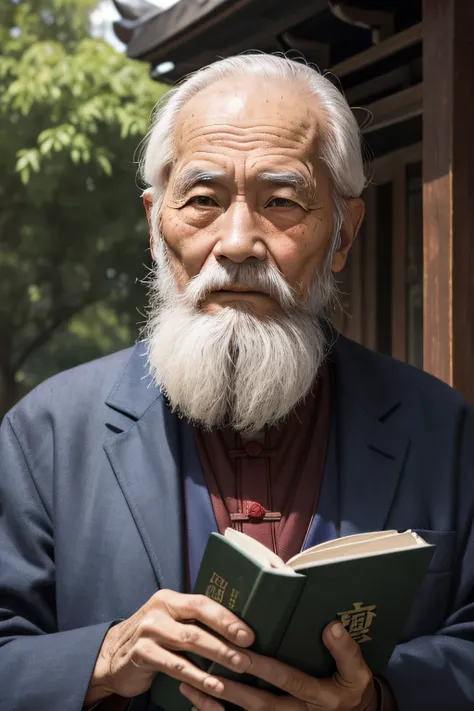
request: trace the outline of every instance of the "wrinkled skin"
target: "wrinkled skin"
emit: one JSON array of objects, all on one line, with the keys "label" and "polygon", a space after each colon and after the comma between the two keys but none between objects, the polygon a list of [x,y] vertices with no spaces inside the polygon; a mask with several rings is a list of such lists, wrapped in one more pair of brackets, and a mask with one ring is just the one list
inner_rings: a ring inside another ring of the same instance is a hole
[{"label": "wrinkled skin", "polygon": [[[176,128],[177,158],[172,168],[162,208],[162,232],[165,239],[178,286],[182,290],[188,281],[212,260],[240,263],[258,260],[270,260],[275,264],[298,296],[303,299],[310,284],[323,267],[334,235],[334,210],[330,172],[319,156],[321,143],[326,130],[324,117],[306,103],[298,88],[253,82],[222,81],[200,92],[183,107]],[[214,312],[231,303],[249,302],[257,314],[266,315],[280,308],[269,296],[252,292],[212,292],[201,307],[208,312]],[[333,257],[331,267],[335,273],[342,269],[363,217],[364,207],[361,199],[350,199],[348,204],[340,248]],[[302,185],[295,185],[262,180],[262,173],[295,173]],[[191,171],[198,173],[218,173],[212,180],[196,180],[190,185],[182,184]],[[144,203],[150,220],[152,199],[147,193]]]}]

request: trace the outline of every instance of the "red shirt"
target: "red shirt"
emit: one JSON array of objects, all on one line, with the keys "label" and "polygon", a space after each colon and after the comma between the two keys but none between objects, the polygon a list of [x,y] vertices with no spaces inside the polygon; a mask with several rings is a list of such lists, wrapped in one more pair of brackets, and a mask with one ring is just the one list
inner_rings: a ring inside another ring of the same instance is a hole
[{"label": "red shirt", "polygon": [[285,561],[301,551],[315,510],[320,490],[330,429],[331,413],[331,385],[328,367],[324,366],[313,391],[291,414],[282,426],[268,429],[259,440],[244,441],[240,435],[229,429],[206,432],[195,427],[195,438],[203,471],[210,494],[219,531],[231,526],[251,536],[274,551]]}]

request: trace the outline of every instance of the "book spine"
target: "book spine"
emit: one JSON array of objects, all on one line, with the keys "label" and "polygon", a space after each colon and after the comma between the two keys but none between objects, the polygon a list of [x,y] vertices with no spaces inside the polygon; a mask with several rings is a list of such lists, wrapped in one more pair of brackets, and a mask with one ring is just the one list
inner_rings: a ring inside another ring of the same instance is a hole
[{"label": "book spine", "polygon": [[271,657],[276,653],[302,592],[306,580],[305,576],[286,576],[263,570],[260,574],[255,586],[247,601],[242,617],[249,626],[256,631],[256,639],[253,650]]},{"label": "book spine", "polygon": [[[297,576],[283,575],[263,569],[259,572],[252,589],[239,616],[255,633],[255,641],[252,650],[270,657],[275,655],[289,623],[300,596],[306,580],[304,576]],[[250,684],[249,678],[226,669],[214,663],[209,668],[210,673]]]},{"label": "book spine", "polygon": [[[302,575],[283,574],[263,567],[218,534],[211,534],[200,569],[194,590],[194,594],[203,594],[225,606],[252,628],[256,636],[256,641],[252,648],[257,652],[271,656],[276,652],[307,578]],[[179,683],[163,674],[158,674],[154,679],[151,690],[151,697],[154,703],[166,711],[187,711],[191,706],[179,692]],[[235,673],[228,669],[189,652],[185,656],[193,663],[212,674],[254,685],[256,684],[255,678]]]}]

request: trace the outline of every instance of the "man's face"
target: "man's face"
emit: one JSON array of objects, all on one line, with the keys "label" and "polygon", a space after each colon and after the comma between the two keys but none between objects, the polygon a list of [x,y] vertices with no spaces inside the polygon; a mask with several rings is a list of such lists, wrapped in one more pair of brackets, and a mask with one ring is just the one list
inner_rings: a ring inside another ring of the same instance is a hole
[{"label": "man's face", "polygon": [[[334,207],[329,169],[319,157],[321,139],[325,130],[324,119],[311,108],[301,90],[285,83],[225,80],[203,90],[187,103],[181,112],[176,127],[176,160],[172,168],[162,208],[162,231],[179,291],[183,291],[191,278],[216,261],[222,264],[248,264],[267,261],[273,263],[293,290],[297,299],[304,300],[315,277],[322,272],[334,234]],[[203,312],[214,313],[227,306],[245,306],[258,316],[277,313],[281,307],[273,297],[256,291],[240,290],[238,284],[221,291],[211,291],[200,305]],[[352,201],[344,227],[341,249],[333,256],[332,269],[337,272],[342,268],[362,215],[361,201]]]},{"label": "man's face", "polygon": [[310,391],[327,351],[327,335],[323,325],[336,291],[329,265],[335,272],[342,268],[362,215],[361,200],[349,201],[338,252],[334,255],[335,211],[329,170],[319,157],[325,126],[300,90],[285,82],[265,84],[236,80],[217,83],[197,94],[180,112],[175,129],[176,154],[161,208],[161,225],[153,224],[152,195],[145,196],[155,262],[147,330],[149,366],[157,385],[166,395],[173,409],[192,421],[208,428],[230,426],[239,432],[254,433],[281,421]]}]

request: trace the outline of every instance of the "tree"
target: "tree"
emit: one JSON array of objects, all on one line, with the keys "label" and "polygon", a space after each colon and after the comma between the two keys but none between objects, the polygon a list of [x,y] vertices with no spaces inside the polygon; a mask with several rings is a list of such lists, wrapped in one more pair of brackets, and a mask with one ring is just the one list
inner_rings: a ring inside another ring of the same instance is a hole
[{"label": "tree", "polygon": [[[165,89],[150,79],[148,67],[125,57],[102,40],[89,37],[89,15],[97,0],[2,0],[0,11],[0,196],[0,418],[18,396],[21,381],[28,381],[27,364],[36,361],[40,349],[50,345],[52,337],[85,312],[88,325],[115,317],[118,329],[128,322],[144,295],[135,282],[148,258],[146,225],[138,190],[134,194],[136,167],[134,156],[139,139],[145,135],[152,108]],[[94,316],[91,305],[99,309]]]}]

